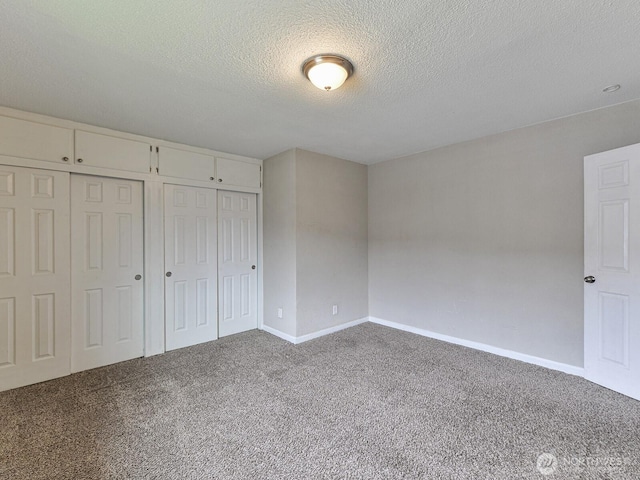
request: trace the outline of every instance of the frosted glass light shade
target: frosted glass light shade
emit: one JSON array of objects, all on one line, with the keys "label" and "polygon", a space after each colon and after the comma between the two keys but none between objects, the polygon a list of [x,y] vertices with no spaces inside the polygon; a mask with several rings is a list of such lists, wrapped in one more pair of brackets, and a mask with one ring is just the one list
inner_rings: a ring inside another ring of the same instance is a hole
[{"label": "frosted glass light shade", "polygon": [[307,77],[317,88],[328,91],[338,89],[353,72],[353,67],[351,63],[342,57],[331,55],[321,55],[308,59],[303,65],[303,72]]}]

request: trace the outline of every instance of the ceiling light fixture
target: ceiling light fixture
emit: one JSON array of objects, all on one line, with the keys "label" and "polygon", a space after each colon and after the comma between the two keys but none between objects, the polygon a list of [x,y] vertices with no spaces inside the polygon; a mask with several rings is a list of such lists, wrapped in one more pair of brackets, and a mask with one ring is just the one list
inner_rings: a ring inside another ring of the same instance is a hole
[{"label": "ceiling light fixture", "polygon": [[608,86],[605,88],[603,90],[604,93],[612,93],[618,91],[621,87],[621,85],[617,84]]},{"label": "ceiling light fixture", "polygon": [[304,74],[317,88],[328,91],[337,89],[353,74],[354,68],[352,64],[346,58],[336,55],[318,55],[308,59],[303,63],[302,70]]}]

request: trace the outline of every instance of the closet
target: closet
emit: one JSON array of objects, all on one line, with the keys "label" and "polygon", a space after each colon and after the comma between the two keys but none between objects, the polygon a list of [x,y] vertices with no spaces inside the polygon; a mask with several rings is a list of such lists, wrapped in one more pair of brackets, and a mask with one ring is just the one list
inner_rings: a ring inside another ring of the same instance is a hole
[{"label": "closet", "polygon": [[225,336],[255,328],[257,320],[257,234],[256,195],[249,193],[218,191],[219,212],[218,217],[219,240],[218,245],[220,313],[219,318],[219,336]]},{"label": "closet", "polygon": [[35,115],[0,107],[0,391],[148,355],[215,340],[219,337],[257,328],[259,323],[261,161]]},{"label": "closet", "polygon": [[170,350],[213,340],[218,338],[217,313],[217,267],[216,244],[217,232],[216,223],[217,207],[216,190],[210,189],[164,184],[165,204],[165,306],[165,327],[166,349]]},{"label": "closet", "polygon": [[71,293],[72,315],[72,352],[71,371],[75,372],[143,356],[143,318],[144,314],[143,263],[143,207],[142,182],[72,174],[71,179]]},{"label": "closet", "polygon": [[69,370],[70,350],[70,306],[69,289],[70,279],[69,256],[69,173],[0,165],[0,385],[3,390],[41,381],[67,374]]}]

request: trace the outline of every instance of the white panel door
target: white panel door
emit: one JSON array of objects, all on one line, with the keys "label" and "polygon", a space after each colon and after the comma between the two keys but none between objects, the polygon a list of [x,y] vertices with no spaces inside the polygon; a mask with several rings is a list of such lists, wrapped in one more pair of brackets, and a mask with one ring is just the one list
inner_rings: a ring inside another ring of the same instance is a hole
[{"label": "white panel door", "polygon": [[218,191],[218,221],[219,303],[219,336],[224,336],[257,328],[257,207],[256,194],[222,191]]},{"label": "white panel door", "polygon": [[0,391],[46,380],[69,374],[70,343],[69,262],[69,173],[4,166],[0,166]]},{"label": "white panel door", "polygon": [[142,182],[80,175],[71,175],[71,219],[72,321],[72,371],[76,372],[143,356],[143,303],[144,293],[142,276],[143,272],[143,217]]},{"label": "white panel door", "polygon": [[594,382],[640,400],[640,144],[586,157],[585,158],[585,291],[585,377]]},{"label": "white panel door", "polygon": [[151,164],[151,145],[143,142],[76,130],[75,135],[75,164],[144,173],[149,173]]},{"label": "white panel door", "polygon": [[217,339],[217,314],[216,281],[217,277],[216,244],[216,190],[165,184],[165,308],[165,328],[166,350],[172,350]]}]

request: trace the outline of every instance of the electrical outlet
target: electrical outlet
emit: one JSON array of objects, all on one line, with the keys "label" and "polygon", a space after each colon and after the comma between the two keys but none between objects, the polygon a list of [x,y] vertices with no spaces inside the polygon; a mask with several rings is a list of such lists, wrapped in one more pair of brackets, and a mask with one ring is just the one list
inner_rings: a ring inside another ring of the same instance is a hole
[{"label": "electrical outlet", "polygon": [[332,311],[333,315],[337,315],[338,313],[338,305],[333,305]]},{"label": "electrical outlet", "polygon": [[283,318],[283,308],[278,308],[277,311],[277,317],[281,319]]}]

